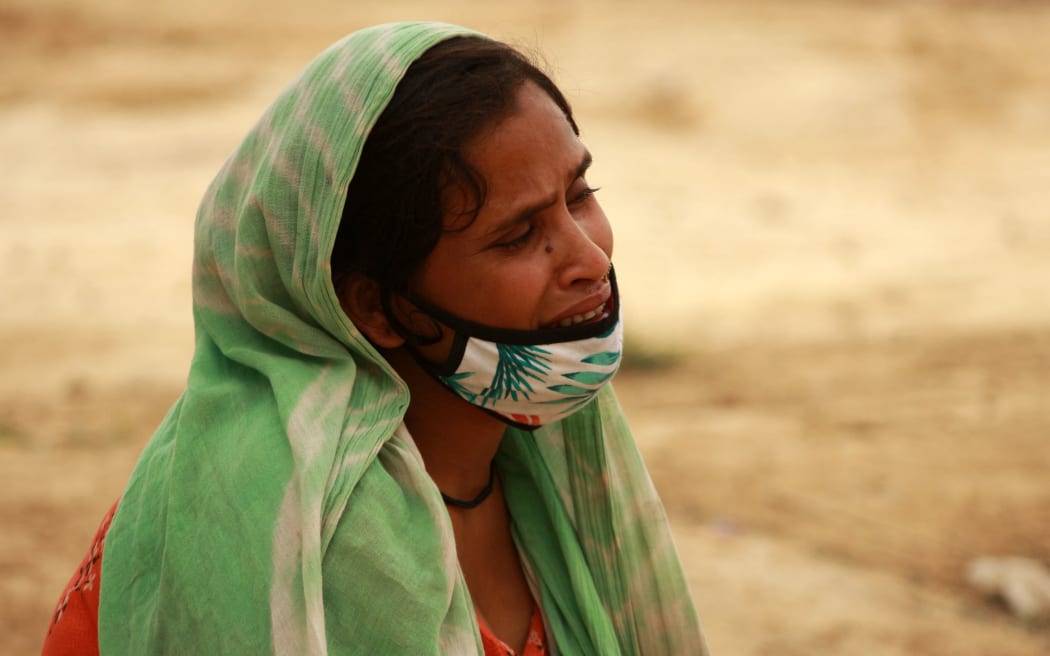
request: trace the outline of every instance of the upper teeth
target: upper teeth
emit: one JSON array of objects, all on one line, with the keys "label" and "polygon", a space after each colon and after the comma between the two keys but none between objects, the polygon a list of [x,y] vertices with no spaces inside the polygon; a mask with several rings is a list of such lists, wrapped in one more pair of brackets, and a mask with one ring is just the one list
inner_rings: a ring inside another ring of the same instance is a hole
[{"label": "upper teeth", "polygon": [[575,315],[561,320],[557,323],[561,327],[567,327],[587,321],[601,313],[604,308],[605,304],[604,302],[590,311]]}]

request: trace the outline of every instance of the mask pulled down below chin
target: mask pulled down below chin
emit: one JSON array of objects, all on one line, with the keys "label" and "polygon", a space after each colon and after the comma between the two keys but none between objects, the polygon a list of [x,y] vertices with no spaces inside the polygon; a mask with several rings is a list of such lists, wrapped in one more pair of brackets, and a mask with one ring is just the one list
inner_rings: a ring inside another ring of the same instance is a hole
[{"label": "mask pulled down below chin", "polygon": [[523,331],[494,328],[464,320],[418,299],[410,299],[417,307],[454,331],[453,345],[446,363],[438,365],[426,360],[413,346],[408,349],[423,369],[460,398],[487,411],[508,424],[530,430],[570,416],[591,402],[618,370],[622,356],[623,334],[618,293],[614,274],[610,273],[612,296],[608,314],[600,320],[575,326]]}]

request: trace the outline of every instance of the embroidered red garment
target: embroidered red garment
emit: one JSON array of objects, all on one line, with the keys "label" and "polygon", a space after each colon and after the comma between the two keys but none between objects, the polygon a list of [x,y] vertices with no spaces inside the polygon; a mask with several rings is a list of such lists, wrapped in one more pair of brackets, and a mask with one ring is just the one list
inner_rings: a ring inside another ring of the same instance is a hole
[{"label": "embroidered red garment", "polygon": [[538,604],[534,609],[526,643],[521,653],[516,655],[514,651],[493,634],[491,630],[479,615],[478,619],[484,652],[484,656],[543,656],[547,653],[545,647],[545,629]]},{"label": "embroidered red garment", "polygon": [[42,656],[98,656],[98,621],[99,593],[101,581],[102,556],[106,534],[117,506],[116,502],[104,517],[95,535],[88,553],[64,590],[54,611],[42,651]]}]

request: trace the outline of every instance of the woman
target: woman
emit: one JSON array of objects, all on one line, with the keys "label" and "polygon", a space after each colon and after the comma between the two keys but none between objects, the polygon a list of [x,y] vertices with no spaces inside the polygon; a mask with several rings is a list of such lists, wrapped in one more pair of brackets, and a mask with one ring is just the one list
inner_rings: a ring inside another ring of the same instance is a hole
[{"label": "woman", "polygon": [[451,25],[417,23],[384,25],[354,33],[316,58],[266,112],[210,186],[197,217],[193,287],[197,344],[187,388],[146,448],[109,526],[97,543],[103,571],[97,630],[101,653],[458,654],[697,654],[705,650],[665,518],[608,383],[617,366],[621,341],[610,227],[584,175],[590,162],[565,99],[549,79],[510,48]]}]

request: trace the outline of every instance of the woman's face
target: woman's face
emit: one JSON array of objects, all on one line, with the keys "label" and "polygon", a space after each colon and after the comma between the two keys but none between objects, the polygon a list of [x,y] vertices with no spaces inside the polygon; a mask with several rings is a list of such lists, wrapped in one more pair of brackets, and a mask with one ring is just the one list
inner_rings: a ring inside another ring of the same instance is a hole
[{"label": "woman's face", "polygon": [[468,224],[474,199],[456,185],[446,195],[445,222],[447,229],[412,281],[413,291],[424,299],[464,319],[494,327],[527,330],[599,318],[611,292],[608,277],[613,241],[610,225],[585,177],[591,157],[556,104],[537,86],[527,81],[518,92],[516,111],[466,144],[464,157],[485,179],[488,194],[474,221]]}]

